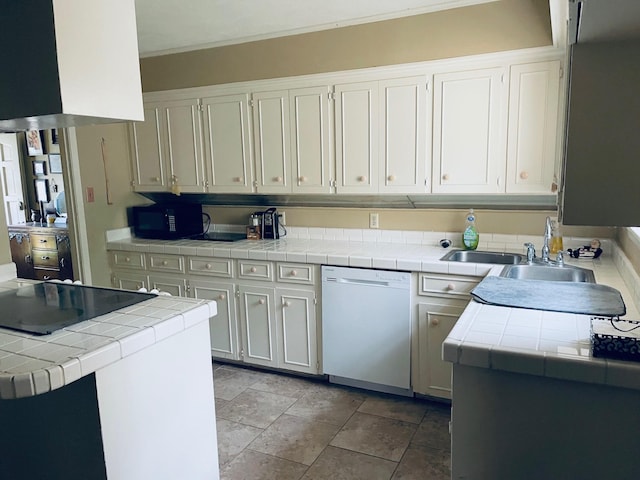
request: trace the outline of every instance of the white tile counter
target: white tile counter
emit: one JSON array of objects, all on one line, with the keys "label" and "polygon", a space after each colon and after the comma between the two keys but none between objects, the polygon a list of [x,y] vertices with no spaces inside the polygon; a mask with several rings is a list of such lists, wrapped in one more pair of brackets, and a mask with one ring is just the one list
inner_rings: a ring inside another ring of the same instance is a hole
[{"label": "white tile counter", "polygon": [[[36,335],[0,328],[0,399],[13,399],[37,395],[58,389],[158,342],[208,320],[217,313],[215,302],[177,297],[159,296],[135,305],[63,328],[48,335]],[[38,282],[26,280],[8,280],[0,284],[0,290],[13,290],[25,284]]]}]

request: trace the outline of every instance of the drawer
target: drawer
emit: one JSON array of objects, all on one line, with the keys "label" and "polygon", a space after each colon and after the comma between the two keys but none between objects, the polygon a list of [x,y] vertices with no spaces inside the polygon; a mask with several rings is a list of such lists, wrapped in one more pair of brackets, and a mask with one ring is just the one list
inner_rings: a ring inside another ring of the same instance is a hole
[{"label": "drawer", "polygon": [[60,279],[60,273],[58,270],[40,269],[34,269],[34,273],[37,280],[47,280]]},{"label": "drawer", "polygon": [[463,295],[468,296],[470,291],[481,281],[482,277],[469,276],[445,275],[420,273],[419,276],[419,289],[418,294],[422,295],[435,294],[446,294],[456,296]]},{"label": "drawer", "polygon": [[263,262],[251,260],[238,260],[238,278],[240,278],[273,281],[274,277],[273,270],[273,262]]},{"label": "drawer", "polygon": [[116,266],[144,270],[145,266],[145,258],[143,253],[139,252],[115,251],[111,253],[112,264]]},{"label": "drawer", "polygon": [[188,273],[199,274],[218,277],[231,278],[233,277],[233,260],[229,259],[202,257],[188,257]]},{"label": "drawer", "polygon": [[40,268],[59,269],[59,264],[58,253],[57,251],[36,249],[32,249],[32,258],[33,264],[35,268]]},{"label": "drawer", "polygon": [[281,282],[301,284],[307,284],[311,285],[315,283],[315,265],[297,264],[292,264],[278,263],[277,268],[277,280]]},{"label": "drawer", "polygon": [[149,270],[177,273],[185,273],[184,257],[177,255],[148,254],[148,266]]},{"label": "drawer", "polygon": [[30,234],[31,244],[32,248],[38,249],[42,249],[57,250],[57,244],[55,235],[47,234],[41,234],[34,233]]}]

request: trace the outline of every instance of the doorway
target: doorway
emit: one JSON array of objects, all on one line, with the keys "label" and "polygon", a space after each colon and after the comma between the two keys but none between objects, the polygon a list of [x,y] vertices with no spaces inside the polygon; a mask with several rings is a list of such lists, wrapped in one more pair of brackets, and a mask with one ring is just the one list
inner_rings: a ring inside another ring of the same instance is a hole
[{"label": "doorway", "polygon": [[0,179],[2,183],[3,204],[10,244],[12,260],[16,265],[18,277],[41,280],[57,279],[64,280],[74,280],[74,275],[65,194],[65,179],[57,129],[40,131],[34,130],[24,133],[0,133]]}]

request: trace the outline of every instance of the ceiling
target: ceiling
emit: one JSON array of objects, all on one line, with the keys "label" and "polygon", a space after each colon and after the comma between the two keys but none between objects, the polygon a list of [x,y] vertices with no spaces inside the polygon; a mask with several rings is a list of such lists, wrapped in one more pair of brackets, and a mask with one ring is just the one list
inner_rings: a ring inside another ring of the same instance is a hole
[{"label": "ceiling", "polygon": [[135,0],[140,57],[144,57],[231,44],[358,24],[490,2],[496,0]]}]

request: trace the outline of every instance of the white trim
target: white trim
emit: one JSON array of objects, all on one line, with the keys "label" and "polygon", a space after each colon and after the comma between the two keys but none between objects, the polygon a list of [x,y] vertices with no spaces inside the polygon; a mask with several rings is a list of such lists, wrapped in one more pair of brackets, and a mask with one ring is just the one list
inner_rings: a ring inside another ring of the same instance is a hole
[{"label": "white trim", "polygon": [[551,21],[553,45],[559,48],[566,48],[568,41],[567,33],[569,14],[569,2],[566,0],[549,0],[550,19]]},{"label": "white trim", "polygon": [[82,283],[88,285],[92,284],[89,247],[85,216],[83,196],[83,187],[81,181],[80,163],[77,143],[76,128],[62,129],[63,139],[61,146],[61,150],[63,162],[63,173],[64,183],[67,189],[65,193],[69,222],[69,234],[71,241],[73,262],[76,267],[74,269]]}]

